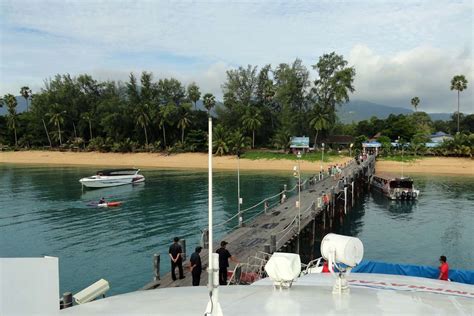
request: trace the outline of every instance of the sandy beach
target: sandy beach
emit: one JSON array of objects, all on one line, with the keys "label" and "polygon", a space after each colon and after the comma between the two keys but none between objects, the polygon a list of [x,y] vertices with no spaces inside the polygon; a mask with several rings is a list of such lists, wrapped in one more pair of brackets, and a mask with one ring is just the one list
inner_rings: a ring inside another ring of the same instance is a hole
[{"label": "sandy beach", "polygon": [[[403,165],[403,170],[405,175],[416,174],[435,174],[458,175],[474,176],[474,160],[469,158],[458,158],[436,157],[426,157],[422,159],[410,162],[405,162]],[[382,161],[378,160],[376,166],[376,172],[387,172],[399,174],[402,169],[402,165],[400,162],[392,161]]]},{"label": "sandy beach", "polygon": [[[190,153],[176,154],[167,156],[159,153],[129,153],[125,154],[115,153],[81,152],[26,151],[17,152],[0,152],[0,163],[31,164],[60,165],[83,165],[103,167],[126,167],[149,168],[196,169],[206,169],[208,162],[206,153]],[[404,174],[419,173],[442,174],[474,175],[474,160],[463,158],[452,158],[430,157],[411,162],[404,163]],[[269,170],[286,171],[291,170],[296,162],[289,160],[258,160],[240,159],[240,166],[241,170]],[[213,157],[213,168],[225,170],[235,170],[237,165],[236,156]],[[377,172],[401,172],[401,163],[392,161],[377,161]],[[320,166],[319,162],[311,162],[301,161],[301,169],[304,173],[319,170]],[[347,162],[350,158],[343,158],[331,162],[331,164]]]}]

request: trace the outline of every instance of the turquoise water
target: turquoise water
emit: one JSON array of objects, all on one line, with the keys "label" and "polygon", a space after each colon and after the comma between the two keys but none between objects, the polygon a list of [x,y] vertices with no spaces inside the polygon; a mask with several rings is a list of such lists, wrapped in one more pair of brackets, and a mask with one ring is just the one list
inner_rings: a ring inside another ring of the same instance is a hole
[{"label": "turquoise water", "polygon": [[[128,186],[82,191],[78,179],[94,174],[97,168],[26,166],[0,165],[0,257],[29,257],[46,255],[59,257],[60,267],[60,292],[69,291],[76,292],[101,278],[108,280],[111,286],[110,295],[136,290],[153,279],[152,257],[154,253],[162,253],[162,274],[170,270],[167,258],[167,249],[174,236],[186,238],[188,254],[198,245],[201,230],[207,226],[208,215],[207,192],[207,171],[142,170],[147,182],[134,186]],[[241,173],[241,193],[244,208],[257,203],[262,198],[278,193],[284,183],[293,184],[291,169],[288,173],[270,174]],[[219,223],[235,214],[237,205],[237,176],[235,172],[214,172],[214,222]],[[123,206],[116,208],[98,208],[93,205],[103,196],[108,200],[123,201]],[[236,225],[236,220],[215,229],[217,238]]]},{"label": "turquoise water", "polygon": [[[136,290],[152,279],[152,257],[154,253],[162,253],[162,273],[169,271],[169,262],[166,258],[167,248],[175,235],[187,239],[188,254],[198,244],[201,229],[207,225],[207,171],[142,170],[147,179],[144,184],[103,189],[82,191],[77,179],[95,173],[96,168],[0,165],[0,257],[58,256],[60,263],[60,292],[69,291],[76,292],[101,278],[107,279],[111,285],[110,295]],[[436,265],[439,254],[445,254],[454,268],[474,269],[474,239],[472,231],[474,224],[474,177],[416,177],[416,182],[423,193],[416,204],[391,203],[375,193],[364,197],[341,228],[340,232],[358,236],[364,242],[366,259],[405,263]],[[290,170],[288,173],[265,173],[243,172],[241,178],[242,194],[245,208],[268,196],[276,194],[284,184],[292,185],[294,181]],[[216,172],[214,176],[214,190],[215,222],[219,223],[236,213],[237,180],[235,172]],[[110,200],[124,201],[123,207],[103,209],[92,206],[103,196]],[[216,229],[217,236],[221,236],[235,225],[235,221]]]},{"label": "turquoise water", "polygon": [[337,229],[338,233],[359,237],[363,241],[366,259],[388,262],[435,266],[439,265],[438,259],[441,254],[447,256],[451,268],[474,270],[474,177],[420,176],[414,176],[415,186],[422,191],[417,202],[391,201],[385,198],[378,192],[372,191],[363,198],[345,220],[342,226]]}]

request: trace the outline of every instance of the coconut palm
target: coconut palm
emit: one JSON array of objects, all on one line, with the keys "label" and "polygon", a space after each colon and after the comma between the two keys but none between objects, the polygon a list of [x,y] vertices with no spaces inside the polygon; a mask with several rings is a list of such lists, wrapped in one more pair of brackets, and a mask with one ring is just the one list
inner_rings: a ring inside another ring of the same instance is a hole
[{"label": "coconut palm", "polygon": [[17,115],[16,111],[17,103],[15,96],[11,94],[7,94],[3,99],[4,104],[5,103],[7,107],[8,115],[7,120],[9,128],[11,128],[14,132],[15,142],[15,146],[18,146],[17,133]]},{"label": "coconut palm", "polygon": [[316,148],[317,140],[318,135],[319,131],[323,130],[328,128],[331,120],[331,116],[330,112],[323,109],[322,107],[316,106],[312,112],[312,118],[310,122],[310,127],[314,129],[315,129],[316,132],[314,142],[314,148]]},{"label": "coconut palm", "polygon": [[46,114],[50,118],[49,123],[55,125],[58,129],[58,137],[60,145],[61,146],[62,145],[61,130],[61,126],[64,122],[64,116],[66,113],[59,104],[53,104],[51,107],[51,111]]},{"label": "coconut palm", "polygon": [[190,117],[190,107],[185,104],[183,104],[183,105],[180,109],[181,115],[178,121],[177,127],[180,128],[181,128],[182,133],[181,134],[181,142],[184,143],[184,135],[185,129],[189,126],[191,122]]},{"label": "coconut palm", "polygon": [[166,148],[167,145],[166,140],[166,131],[165,126],[170,123],[170,118],[175,114],[176,108],[175,104],[171,102],[164,106],[161,106],[158,113],[158,117],[159,127],[162,128],[163,133],[164,147]]},{"label": "coconut palm", "polygon": [[143,128],[145,136],[145,140],[147,147],[148,145],[147,127],[149,124],[150,120],[148,112],[148,105],[146,104],[141,106],[137,107],[136,114],[136,124],[142,128]]},{"label": "coconut palm", "polygon": [[245,128],[250,131],[252,131],[252,148],[256,147],[255,146],[255,131],[262,125],[263,119],[261,113],[257,108],[254,108],[248,107],[243,117],[242,123]]},{"label": "coconut palm", "polygon": [[417,107],[420,102],[420,99],[417,97],[415,97],[411,99],[411,105],[414,107],[415,111],[416,113],[417,111]]},{"label": "coconut palm", "polygon": [[215,105],[216,103],[214,95],[213,95],[210,93],[206,93],[203,98],[203,102],[206,109],[207,109],[209,116],[211,110]]},{"label": "coconut palm", "polygon": [[28,86],[24,86],[20,88],[20,93],[25,99],[27,107],[27,112],[29,109],[28,104],[28,100],[30,96],[32,91],[31,90]]},{"label": "coconut palm", "polygon": [[187,91],[187,93],[189,98],[194,104],[194,108],[196,111],[197,107],[196,104],[199,99],[200,99],[201,93],[198,86],[197,86],[195,82],[193,82],[188,86]]},{"label": "coconut palm", "polygon": [[459,125],[460,105],[460,92],[467,88],[467,84],[468,82],[464,75],[457,75],[452,78],[451,83],[451,90],[457,90],[458,94],[458,100],[457,119],[457,131],[459,134]]},{"label": "coconut palm", "polygon": [[81,117],[84,121],[88,122],[90,135],[90,139],[92,139],[93,138],[92,129],[91,123],[93,116],[91,112],[84,112],[81,116]]}]

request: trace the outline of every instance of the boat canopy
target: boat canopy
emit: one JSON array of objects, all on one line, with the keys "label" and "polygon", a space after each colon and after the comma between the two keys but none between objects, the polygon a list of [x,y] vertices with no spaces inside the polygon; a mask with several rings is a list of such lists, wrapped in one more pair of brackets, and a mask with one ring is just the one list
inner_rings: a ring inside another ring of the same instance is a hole
[{"label": "boat canopy", "polygon": [[97,175],[108,176],[131,175],[138,173],[141,170],[139,169],[134,168],[130,168],[128,169],[108,169],[97,171]]},{"label": "boat canopy", "polygon": [[402,179],[398,178],[390,181],[390,187],[393,188],[411,189],[413,186],[413,180],[409,178],[404,178]]}]

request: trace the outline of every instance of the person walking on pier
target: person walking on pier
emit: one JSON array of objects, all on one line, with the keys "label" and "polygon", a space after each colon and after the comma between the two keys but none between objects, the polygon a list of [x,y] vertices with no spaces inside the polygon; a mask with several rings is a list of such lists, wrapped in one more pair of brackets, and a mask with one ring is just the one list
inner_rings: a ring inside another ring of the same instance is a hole
[{"label": "person walking on pier", "polygon": [[203,248],[199,246],[195,248],[195,252],[191,255],[190,260],[190,269],[192,276],[192,285],[195,286],[199,286],[200,284],[200,279],[202,270],[202,266],[201,262],[200,253],[202,249]]},{"label": "person walking on pier", "polygon": [[171,272],[173,281],[177,280],[176,279],[176,278],[175,270],[177,266],[179,270],[179,279],[184,279],[185,277],[184,276],[182,262],[182,253],[183,253],[181,245],[179,243],[179,239],[180,238],[176,237],[174,238],[174,242],[169,248],[169,255],[171,259]]},{"label": "person walking on pier", "polygon": [[449,281],[449,265],[448,265],[446,256],[442,255],[439,259],[440,263],[440,268],[439,266],[440,273],[438,279],[441,280]]},{"label": "person walking on pier", "polygon": [[222,241],[220,245],[222,246],[215,252],[219,254],[219,284],[222,285],[227,285],[227,269],[229,266],[229,259],[235,263],[239,263],[237,259],[233,256],[230,253],[226,248],[227,243],[226,241]]}]

